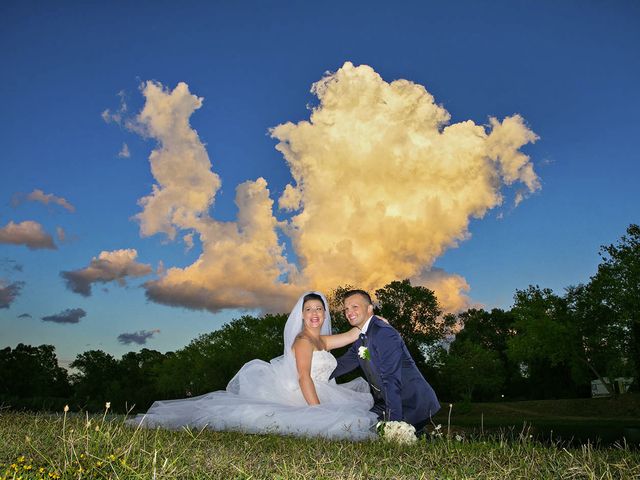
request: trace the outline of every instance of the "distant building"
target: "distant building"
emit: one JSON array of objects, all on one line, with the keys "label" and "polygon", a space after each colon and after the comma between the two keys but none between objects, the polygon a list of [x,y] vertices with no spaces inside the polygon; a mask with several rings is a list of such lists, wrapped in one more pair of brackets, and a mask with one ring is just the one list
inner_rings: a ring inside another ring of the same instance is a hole
[{"label": "distant building", "polygon": [[[632,377],[619,377],[614,379],[612,386],[615,393],[622,394],[627,393],[634,380]],[[598,380],[592,380],[591,385],[591,392],[592,398],[603,397],[611,396],[604,384],[601,380],[597,379]],[[609,382],[608,378],[604,376],[603,381]]]}]

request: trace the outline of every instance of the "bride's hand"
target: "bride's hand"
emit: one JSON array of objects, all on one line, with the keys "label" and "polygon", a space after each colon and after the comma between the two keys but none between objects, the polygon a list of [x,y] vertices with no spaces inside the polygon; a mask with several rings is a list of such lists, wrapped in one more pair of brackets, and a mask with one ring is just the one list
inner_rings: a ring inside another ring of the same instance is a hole
[{"label": "bride's hand", "polygon": [[358,339],[361,332],[361,330],[357,327],[352,327],[347,333],[349,336],[349,343],[353,343],[354,342]]}]

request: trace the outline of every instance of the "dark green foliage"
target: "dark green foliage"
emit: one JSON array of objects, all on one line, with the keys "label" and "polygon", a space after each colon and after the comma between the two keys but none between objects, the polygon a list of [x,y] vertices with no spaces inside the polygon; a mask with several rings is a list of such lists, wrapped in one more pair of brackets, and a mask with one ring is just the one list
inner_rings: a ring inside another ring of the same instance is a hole
[{"label": "dark green foliage", "polygon": [[589,391],[591,377],[581,351],[579,333],[572,316],[566,298],[560,297],[548,289],[531,286],[526,290],[517,290],[515,297],[515,303],[511,311],[516,320],[514,325],[515,333],[508,341],[508,355],[511,360],[520,364],[523,375],[530,389],[527,395],[530,398],[565,398],[579,395]]},{"label": "dark green foliage", "polygon": [[164,362],[159,375],[158,384],[161,390],[173,396],[197,395],[211,391],[223,389],[243,364],[253,359],[261,359],[266,361],[283,354],[283,341],[282,334],[287,317],[284,313],[277,315],[266,315],[262,318],[249,316],[244,316],[224,326],[219,330],[200,336],[183,349],[178,351]]},{"label": "dark green foliage", "polygon": [[504,367],[497,352],[490,350],[471,340],[455,341],[442,367],[442,376],[448,380],[449,391],[455,398],[470,402],[475,394],[480,398],[496,398],[500,393],[505,381]]},{"label": "dark green foliage", "polygon": [[58,365],[54,345],[42,345],[35,347],[29,345],[19,344],[13,349],[9,347],[0,350],[0,403],[5,403],[17,408],[42,409],[56,406],[63,401],[70,393],[70,386],[66,370]]},{"label": "dark green foliage", "polygon": [[79,372],[71,376],[75,392],[75,401],[79,407],[92,411],[98,411],[102,409],[107,401],[111,402],[116,410],[122,410],[121,399],[122,389],[120,385],[121,373],[117,359],[101,350],[89,350],[77,356],[69,366]]},{"label": "dark green foliage", "polygon": [[622,328],[625,333],[624,352],[632,374],[636,379],[636,389],[640,372],[640,226],[632,223],[617,243],[602,247],[600,253],[603,261],[599,266],[596,274],[591,280],[591,288],[596,299],[602,307],[607,309],[611,315],[611,322],[618,328]]},{"label": "dark green foliage", "polygon": [[520,376],[517,364],[510,361],[507,355],[507,341],[513,334],[514,316],[497,308],[490,312],[480,309],[471,309],[459,314],[457,318],[462,328],[449,347],[449,352],[441,356],[440,378],[445,391],[454,400],[462,399],[466,401],[491,400],[499,398],[507,392],[515,393]]},{"label": "dark green foliage", "polygon": [[379,305],[380,315],[389,320],[390,324],[396,328],[404,340],[409,351],[420,369],[424,370],[426,366],[426,360],[425,355],[438,348],[439,344],[450,334],[455,323],[455,318],[452,314],[441,317],[442,311],[432,290],[422,286],[412,286],[409,280],[394,281],[375,292]]},{"label": "dark green foliage", "polygon": [[[516,292],[511,311],[471,309],[455,315],[443,315],[433,291],[421,286],[412,286],[409,280],[395,281],[376,291],[376,312],[389,320],[402,336],[418,366],[442,399],[488,400],[505,398],[520,399],[564,398],[589,395],[591,380],[597,378],[638,377],[640,366],[640,226],[630,225],[626,233],[616,244],[602,247],[602,262],[588,284],[569,287],[563,297],[536,285]],[[211,333],[202,335],[180,350],[164,354],[146,349],[126,354],[119,360],[100,350],[92,350],[79,354],[71,366],[75,370],[70,385],[66,370],[58,366],[54,348],[48,344],[36,347],[20,344],[14,349],[8,347],[0,350],[0,402],[15,408],[57,409],[72,397],[75,406],[94,411],[103,410],[106,401],[114,411],[125,412],[135,404],[135,411],[146,410],[153,400],[183,397],[223,389],[244,363],[254,359],[269,360],[283,353],[282,331],[287,317],[282,315],[244,316]],[[334,334],[350,328],[342,312],[342,297],[351,285],[336,288],[328,297]],[[461,326],[447,353],[445,339],[451,339],[455,325]],[[332,352],[340,356],[343,349]]]}]

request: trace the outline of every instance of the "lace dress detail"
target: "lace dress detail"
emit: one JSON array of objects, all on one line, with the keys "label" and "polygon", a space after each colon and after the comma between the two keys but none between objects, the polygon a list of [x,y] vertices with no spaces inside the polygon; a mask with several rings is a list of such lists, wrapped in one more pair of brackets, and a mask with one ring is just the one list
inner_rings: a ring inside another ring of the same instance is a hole
[{"label": "lace dress detail", "polygon": [[323,351],[314,351],[311,372],[311,376],[315,383],[322,382],[328,382],[331,374],[335,369],[337,365],[337,361],[333,355],[330,352],[322,350]]}]

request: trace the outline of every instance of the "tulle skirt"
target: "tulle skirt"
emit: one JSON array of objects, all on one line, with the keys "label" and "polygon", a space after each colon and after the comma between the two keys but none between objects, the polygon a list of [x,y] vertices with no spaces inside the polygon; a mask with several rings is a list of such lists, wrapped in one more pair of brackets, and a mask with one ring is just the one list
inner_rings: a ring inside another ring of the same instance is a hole
[{"label": "tulle skirt", "polygon": [[[290,435],[334,439],[365,440],[375,438],[376,415],[369,410],[374,403],[367,382],[361,378],[340,386],[333,380],[319,380],[314,376],[315,386],[321,405],[309,406],[304,399],[297,381],[297,376],[290,363],[281,356],[269,362],[254,360],[244,365],[224,391],[217,391],[196,397],[183,399],[156,401],[147,412],[127,421],[130,425],[142,427],[176,429],[187,427],[198,429],[229,430],[252,433]],[[324,352],[328,355],[314,355],[314,369],[331,371],[333,366],[324,361],[331,354]]]}]

